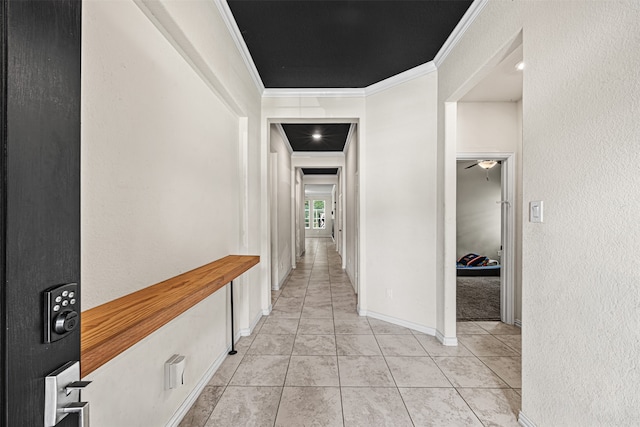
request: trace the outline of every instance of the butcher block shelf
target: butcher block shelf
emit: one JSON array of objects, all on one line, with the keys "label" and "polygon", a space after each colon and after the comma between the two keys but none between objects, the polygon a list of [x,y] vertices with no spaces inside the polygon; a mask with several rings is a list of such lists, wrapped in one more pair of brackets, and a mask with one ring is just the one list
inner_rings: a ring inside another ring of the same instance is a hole
[{"label": "butcher block shelf", "polygon": [[81,323],[81,376],[84,377],[209,296],[259,263],[260,256],[230,255],[146,288],[82,312]]}]

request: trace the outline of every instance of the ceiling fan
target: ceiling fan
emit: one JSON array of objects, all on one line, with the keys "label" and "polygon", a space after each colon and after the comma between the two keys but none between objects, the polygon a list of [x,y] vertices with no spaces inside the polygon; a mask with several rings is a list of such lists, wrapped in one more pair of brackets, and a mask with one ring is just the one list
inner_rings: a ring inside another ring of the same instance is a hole
[{"label": "ceiling fan", "polygon": [[476,162],[464,168],[467,169],[471,168],[475,166],[478,166],[486,171],[486,180],[489,181],[489,169],[490,169],[497,165],[502,163],[502,161],[498,160],[479,160]]},{"label": "ceiling fan", "polygon": [[475,166],[479,166],[484,169],[489,169],[493,168],[496,164],[500,164],[503,162],[499,160],[479,160],[476,162],[464,168],[467,169],[471,168]]}]

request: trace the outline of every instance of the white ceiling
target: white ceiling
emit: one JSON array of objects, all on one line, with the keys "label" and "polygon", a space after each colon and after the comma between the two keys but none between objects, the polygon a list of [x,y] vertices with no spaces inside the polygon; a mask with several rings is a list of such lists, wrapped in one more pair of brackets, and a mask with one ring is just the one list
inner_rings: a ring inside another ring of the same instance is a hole
[{"label": "white ceiling", "polygon": [[516,69],[516,65],[523,60],[523,49],[521,45],[515,49],[501,62],[479,83],[459,100],[463,102],[514,102],[522,99],[523,73],[526,72],[526,63],[524,72]]}]

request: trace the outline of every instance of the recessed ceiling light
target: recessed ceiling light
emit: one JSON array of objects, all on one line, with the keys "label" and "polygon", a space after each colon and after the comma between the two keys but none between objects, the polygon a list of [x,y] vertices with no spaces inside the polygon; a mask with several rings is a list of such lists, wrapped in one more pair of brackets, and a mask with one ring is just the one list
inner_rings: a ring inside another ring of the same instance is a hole
[{"label": "recessed ceiling light", "polygon": [[524,70],[525,66],[525,64],[522,60],[515,65],[516,70],[520,71]]},{"label": "recessed ceiling light", "polygon": [[312,136],[314,140],[319,140],[323,137],[322,136],[319,132],[317,132],[312,135]]}]

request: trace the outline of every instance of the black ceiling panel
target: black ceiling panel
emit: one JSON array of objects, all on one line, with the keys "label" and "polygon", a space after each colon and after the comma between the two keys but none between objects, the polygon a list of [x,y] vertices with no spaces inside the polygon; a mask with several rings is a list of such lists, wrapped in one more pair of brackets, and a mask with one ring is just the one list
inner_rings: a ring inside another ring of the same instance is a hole
[{"label": "black ceiling panel", "polygon": [[470,0],[357,1],[285,0],[228,0],[228,4],[263,82],[266,88],[362,88],[432,60],[471,4]]},{"label": "black ceiling panel", "polygon": [[[316,151],[329,152],[342,152],[344,148],[351,124],[282,124],[283,129],[291,146],[293,151],[304,152]],[[316,133],[320,134],[321,138],[317,140],[312,137]]]},{"label": "black ceiling panel", "polygon": [[338,169],[339,168],[302,168],[303,174],[306,175],[337,175]]}]

